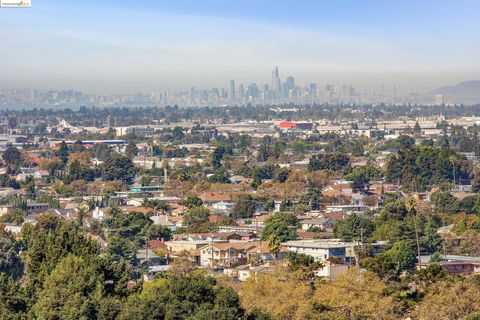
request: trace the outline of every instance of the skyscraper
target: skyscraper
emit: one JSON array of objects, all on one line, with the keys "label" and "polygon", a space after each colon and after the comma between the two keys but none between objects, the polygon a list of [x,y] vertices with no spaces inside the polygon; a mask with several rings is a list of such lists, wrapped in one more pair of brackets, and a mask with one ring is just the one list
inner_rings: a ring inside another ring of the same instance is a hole
[{"label": "skyscraper", "polygon": [[315,83],[310,83],[308,90],[308,93],[310,97],[317,97],[317,84]]},{"label": "skyscraper", "polygon": [[397,90],[396,86],[393,86],[393,90],[392,101],[392,105],[395,105],[396,104],[396,100]]},{"label": "skyscraper", "polygon": [[278,66],[275,66],[274,70],[272,72],[272,77],[271,88],[277,93],[281,91],[281,82],[280,82]]},{"label": "skyscraper", "polygon": [[228,97],[230,101],[234,101],[235,99],[235,84],[234,80],[230,80],[229,85],[229,90]]},{"label": "skyscraper", "polygon": [[294,89],[295,85],[295,80],[293,76],[289,76],[290,77],[287,77],[286,81],[288,91],[289,90]]},{"label": "skyscraper", "polygon": [[243,99],[244,97],[245,92],[244,87],[243,83],[242,85],[241,83],[239,86],[238,95],[239,93],[239,98]]},{"label": "skyscraper", "polygon": [[259,90],[256,84],[254,83],[252,83],[248,85],[247,92],[247,96],[248,98],[252,97],[255,98],[259,97]]},{"label": "skyscraper", "polygon": [[275,88],[277,81],[277,80],[279,77],[279,75],[278,66],[274,66],[276,67],[272,70],[272,74],[271,87],[274,88]]},{"label": "skyscraper", "polygon": [[435,106],[441,106],[445,105],[445,99],[443,95],[439,94],[435,95]]}]

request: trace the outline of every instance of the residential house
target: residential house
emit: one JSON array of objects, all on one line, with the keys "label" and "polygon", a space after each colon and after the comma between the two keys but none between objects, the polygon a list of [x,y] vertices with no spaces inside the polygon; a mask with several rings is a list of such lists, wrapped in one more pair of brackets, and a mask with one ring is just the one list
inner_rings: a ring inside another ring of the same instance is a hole
[{"label": "residential house", "polygon": [[256,216],[253,220],[253,224],[257,226],[263,226],[266,220],[273,216],[272,214],[262,214],[264,215]]},{"label": "residential house", "polygon": [[204,240],[174,240],[172,241],[166,241],[167,248],[170,256],[174,257],[180,253],[186,251],[192,258],[197,264],[200,264],[200,248],[201,248],[209,244],[211,242]]},{"label": "residential house", "polygon": [[72,209],[65,209],[60,208],[56,209],[48,209],[47,212],[56,215],[66,218],[69,218],[76,219],[77,215],[77,214],[76,210]]},{"label": "residential house", "polygon": [[348,216],[344,211],[338,210],[340,211],[326,211],[322,212],[319,216],[324,218],[331,219],[337,221],[339,221],[344,219]]},{"label": "residential house", "polygon": [[161,259],[152,249],[148,248],[141,248],[143,249],[139,249],[136,253],[136,257],[138,261],[139,259],[140,264],[144,264],[145,263],[149,265],[159,265],[161,261]]},{"label": "residential house", "polygon": [[231,182],[231,183],[235,184],[239,184],[245,182],[249,181],[248,180],[248,179],[240,175],[234,175],[229,178]]},{"label": "residential house", "polygon": [[18,189],[15,189],[8,187],[4,188],[0,188],[0,198],[6,197],[14,195],[17,195],[22,193],[22,190]]},{"label": "residential house", "polygon": [[316,218],[314,219],[308,219],[302,220],[300,221],[302,230],[307,230],[311,228],[318,228],[322,231],[333,228],[336,224],[335,220],[326,218]]},{"label": "residential house", "polygon": [[393,193],[398,191],[398,187],[397,186],[393,184],[379,183],[374,183],[369,186],[368,192],[374,194]]},{"label": "residential house", "polygon": [[346,205],[326,205],[325,208],[326,211],[342,211],[346,213],[361,213],[367,210],[369,206],[364,205],[360,205],[348,204]]},{"label": "residential house", "polygon": [[168,247],[164,240],[165,239],[160,239],[162,240],[149,240],[148,243],[148,248],[153,249],[151,250],[160,249],[166,251],[164,252],[168,251]]},{"label": "residential house", "polygon": [[329,195],[330,192],[334,192],[331,194],[335,195],[339,194],[347,196],[349,196],[353,193],[353,189],[351,183],[346,182],[344,183],[330,184],[330,185],[326,187],[322,190],[322,194]]},{"label": "residential house", "polygon": [[252,248],[248,250],[248,259],[255,257],[259,259],[262,263],[271,263],[276,261],[285,259],[285,258],[289,251],[287,248],[283,247],[282,246],[276,256],[269,251],[267,242],[260,241],[259,244]]},{"label": "residential house", "polygon": [[27,211],[26,209],[27,212],[36,214],[45,212],[47,211],[49,206],[48,203],[39,203],[32,201],[33,202],[28,202],[26,207]]},{"label": "residential house", "polygon": [[229,276],[238,281],[245,282],[248,278],[252,277],[256,277],[257,275],[274,271],[274,267],[266,265],[255,266],[247,265],[241,265],[234,268],[224,268],[224,274]]},{"label": "residential house", "polygon": [[[31,201],[28,201],[26,205],[26,211],[32,214],[36,214],[46,212],[48,209],[48,203],[39,203]],[[10,211],[11,210],[15,209],[15,206],[11,204],[3,204],[5,205],[0,205],[0,216]]]},{"label": "residential house", "polygon": [[21,173],[17,175],[15,179],[18,181],[27,181],[25,180],[29,177],[33,177],[33,179],[37,179],[48,178],[50,175],[48,171],[46,170],[36,170],[38,171],[33,171]]},{"label": "residential house", "polygon": [[204,240],[173,240],[171,241],[165,241],[165,243],[169,252],[175,254],[185,251],[192,253],[197,250],[209,244],[211,242]]},{"label": "residential house", "polygon": [[125,213],[133,212],[137,212],[145,214],[153,213],[151,212],[155,211],[151,208],[143,206],[135,207],[137,206],[119,206],[118,209],[119,209]]},{"label": "residential house", "polygon": [[348,249],[354,247],[354,243],[345,242],[341,242],[337,240],[296,240],[292,241],[289,241],[281,244],[290,251],[309,255],[315,258],[315,260],[322,261],[332,258],[336,258],[346,262],[350,262],[351,258],[348,253]]},{"label": "residential house", "polygon": [[233,202],[220,201],[212,204],[213,212],[219,214],[229,215],[230,211],[232,210],[234,205]]},{"label": "residential house", "polygon": [[464,261],[462,262],[440,262],[439,264],[449,272],[452,274],[461,275],[469,275],[476,274],[476,275],[480,274],[480,261],[478,262],[472,262]]},{"label": "residential house", "polygon": [[297,235],[299,239],[305,240],[324,239],[331,239],[333,236],[333,232],[329,231],[316,232],[312,232],[306,231],[302,229],[297,229]]},{"label": "residential house", "polygon": [[236,225],[238,226],[223,225],[218,227],[218,231],[221,232],[232,232],[245,233],[249,233],[251,232],[256,234],[261,233],[262,229],[263,231],[263,226],[252,224],[254,225]]},{"label": "residential house", "polygon": [[[173,231],[175,231],[177,227],[181,227],[182,225],[183,219],[174,219],[177,217],[171,217],[167,215],[155,215],[149,217],[153,222],[156,225],[160,225],[168,228]],[[178,221],[173,221],[173,220],[177,220]]]},{"label": "residential house", "polygon": [[224,267],[237,265],[246,263],[249,257],[248,252],[251,249],[255,248],[259,243],[252,241],[250,242],[234,242],[218,243],[214,242],[209,244],[205,246],[200,249],[200,262],[201,266],[208,267]]},{"label": "residential house", "polygon": [[10,232],[15,235],[21,234],[20,233],[22,229],[22,225],[18,225],[7,223],[5,224],[3,224],[4,229],[9,232]]},{"label": "residential house", "polygon": [[[455,255],[445,255],[440,262],[436,262],[452,274],[459,275],[476,275],[480,274],[480,257],[463,256]],[[417,263],[416,267],[417,269],[426,267],[431,263],[431,256],[420,256],[421,265]]]},{"label": "residential house", "polygon": [[210,215],[209,216],[209,222],[217,224],[222,223],[225,219],[226,217],[224,215],[216,214],[212,214]]},{"label": "residential house", "polygon": [[231,202],[231,197],[227,194],[218,193],[214,192],[205,192],[198,197],[203,201],[204,205],[211,206],[212,206],[217,203],[222,202]]},{"label": "residential house", "polygon": [[330,261],[324,261],[322,266],[316,273],[317,276],[323,278],[330,280],[334,280],[341,275],[346,273],[348,270],[348,265],[344,264],[336,264]]},{"label": "residential house", "polygon": [[98,207],[95,207],[91,212],[92,217],[93,219],[100,220],[104,219],[106,215],[105,210]]}]

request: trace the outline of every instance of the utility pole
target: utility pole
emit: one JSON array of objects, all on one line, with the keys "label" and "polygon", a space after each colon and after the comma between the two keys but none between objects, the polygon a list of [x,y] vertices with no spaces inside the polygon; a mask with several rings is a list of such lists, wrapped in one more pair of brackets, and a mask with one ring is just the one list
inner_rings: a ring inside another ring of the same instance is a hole
[{"label": "utility pole", "polygon": [[[365,253],[364,252],[363,242],[364,242],[363,236],[363,232],[366,230],[362,227],[359,228],[359,229],[361,237],[360,243],[361,247],[361,254]],[[357,264],[361,263],[360,262],[360,255],[359,253],[359,258]]]},{"label": "utility pole", "polygon": [[419,268],[420,270],[422,266],[421,261],[421,257],[420,248],[418,232],[417,223],[417,212],[415,211],[414,221],[415,231],[416,240],[417,248],[417,253],[418,259]]},{"label": "utility pole", "polygon": [[363,233],[365,230],[362,226],[359,230],[361,234],[361,245],[363,251]]},{"label": "utility pole", "polygon": [[145,252],[146,261],[147,267],[148,269],[148,251],[149,239],[149,235],[150,231],[151,230],[147,229],[146,241]]}]

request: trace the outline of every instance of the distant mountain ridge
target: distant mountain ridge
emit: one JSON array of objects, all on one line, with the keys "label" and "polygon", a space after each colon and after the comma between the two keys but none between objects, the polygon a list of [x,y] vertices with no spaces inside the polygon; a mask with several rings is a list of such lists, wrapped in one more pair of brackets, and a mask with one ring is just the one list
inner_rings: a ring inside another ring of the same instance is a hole
[{"label": "distant mountain ridge", "polygon": [[430,93],[434,95],[440,94],[444,95],[447,103],[480,103],[480,80],[472,80],[459,83],[455,85],[441,87],[436,89]]}]

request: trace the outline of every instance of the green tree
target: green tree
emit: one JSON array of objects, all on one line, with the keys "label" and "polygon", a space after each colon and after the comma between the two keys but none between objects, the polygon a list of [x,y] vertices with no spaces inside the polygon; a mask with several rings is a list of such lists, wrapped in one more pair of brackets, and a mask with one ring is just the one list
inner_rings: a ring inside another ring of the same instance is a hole
[{"label": "green tree", "polygon": [[43,289],[39,294],[39,298],[34,307],[34,313],[37,318],[42,319],[90,319],[95,318],[96,308],[103,295],[104,280],[96,265],[92,260],[70,255],[68,255],[55,267],[50,275],[46,278]]},{"label": "green tree", "polygon": [[25,211],[24,211],[20,209],[14,209],[9,211],[1,216],[0,217],[0,222],[13,224],[18,225],[22,224],[26,215]]},{"label": "green tree", "polygon": [[334,228],[334,236],[346,240],[360,240],[363,232],[364,240],[368,239],[374,230],[375,226],[371,220],[367,218],[363,218],[354,214],[347,217],[347,218],[338,222],[337,223]]},{"label": "green tree", "polygon": [[230,179],[228,178],[228,174],[223,167],[218,167],[209,178],[209,182],[216,183],[230,183]]},{"label": "green tree", "polygon": [[154,199],[153,199],[145,202],[144,205],[150,208],[154,209],[155,214],[158,215],[160,211],[161,212],[165,215],[165,211],[170,210],[171,207],[170,206],[167,202]]},{"label": "green tree", "polygon": [[65,141],[62,141],[60,145],[58,152],[57,150],[57,155],[61,160],[63,164],[66,164],[68,162],[69,152],[67,145]]},{"label": "green tree", "polygon": [[218,286],[215,279],[211,277],[207,277],[193,273],[190,273],[183,276],[175,276],[168,279],[161,279],[145,284],[141,293],[133,295],[129,298],[125,307],[119,317],[120,320],[128,320],[181,319],[194,319],[205,320],[209,319],[230,320],[235,320],[242,319],[245,313],[240,304],[239,296],[230,288]]},{"label": "green tree", "polygon": [[256,210],[256,202],[252,195],[248,194],[241,194],[236,197],[234,201],[233,207],[231,213],[234,219],[243,218],[252,218]]},{"label": "green tree", "polygon": [[308,210],[319,210],[320,208],[321,193],[319,189],[314,187],[315,186],[309,186],[307,191],[302,197],[300,200],[300,205],[304,205],[306,206]]},{"label": "green tree", "polygon": [[364,167],[358,167],[354,168],[352,172],[346,175],[345,179],[352,181],[352,188],[356,191],[368,191],[371,179],[380,177],[380,172],[371,166]]},{"label": "green tree", "polygon": [[297,238],[296,228],[298,227],[298,220],[296,216],[290,213],[280,212],[281,213],[276,213],[265,221],[264,229],[261,236],[262,240],[267,241],[270,237],[275,236],[281,241],[279,242],[284,242],[289,240],[293,240]]},{"label": "green tree", "polygon": [[414,134],[418,135],[421,134],[422,131],[420,126],[417,120],[413,129]]},{"label": "green tree", "polygon": [[21,161],[21,154],[19,150],[15,147],[11,146],[9,146],[5,151],[2,156],[3,160],[9,165],[12,165]]},{"label": "green tree", "polygon": [[310,158],[308,168],[309,171],[314,171],[326,169],[333,171],[339,171],[345,168],[349,164],[350,160],[348,156],[344,154],[337,152],[325,154],[319,154],[314,156]]},{"label": "green tree", "polygon": [[37,222],[28,238],[28,250],[26,256],[27,266],[28,286],[32,288],[40,288],[44,281],[59,262],[68,255],[73,254],[82,257],[89,258],[99,255],[99,248],[97,244],[87,239],[79,232],[78,227],[73,221],[68,221],[51,214],[43,214],[37,217]]},{"label": "green tree", "polygon": [[268,250],[273,256],[275,260],[276,260],[281,248],[281,242],[277,235],[273,234],[271,234],[268,239],[267,242],[267,246]]},{"label": "green tree", "polygon": [[367,269],[376,273],[382,277],[395,277],[405,270],[411,270],[415,267],[416,257],[414,242],[409,240],[402,240],[397,242],[388,250],[381,254],[380,254],[373,258],[366,258],[362,260],[362,265],[367,268]]},{"label": "green tree", "polygon": [[80,160],[75,159],[69,166],[69,174],[68,176],[71,182],[72,181],[82,179],[83,175],[83,169],[79,161]]},{"label": "green tree", "polygon": [[289,251],[286,257],[289,263],[289,267],[291,271],[298,272],[302,275],[302,278],[309,281],[313,281],[316,277],[315,273],[323,266],[322,262],[316,260],[310,255]]},{"label": "green tree", "polygon": [[286,182],[290,173],[290,170],[287,168],[280,168],[276,170],[274,179],[279,182],[282,183]]},{"label": "green tree", "polygon": [[400,270],[412,269],[415,265],[416,259],[416,255],[414,247],[412,242],[404,240],[397,242],[393,245],[391,249],[387,250],[384,254],[387,259],[397,265]]},{"label": "green tree", "polygon": [[138,155],[139,150],[137,146],[134,142],[130,141],[127,145],[125,149],[125,156],[131,159],[137,155]]},{"label": "green tree", "polygon": [[194,195],[189,195],[191,196],[187,196],[183,203],[185,207],[186,207],[189,209],[202,206],[203,205],[203,201],[198,197]]},{"label": "green tree", "polygon": [[2,272],[0,272],[0,318],[7,320],[15,320],[28,319],[27,314],[28,311],[32,302],[29,298],[24,289],[19,282],[15,282],[13,278]]},{"label": "green tree", "polygon": [[5,174],[1,175],[0,176],[0,187],[4,188],[6,187],[10,187],[14,189],[20,189],[20,186],[18,182],[10,177],[9,175]]},{"label": "green tree", "polygon": [[0,226],[0,274],[4,274],[16,280],[20,278],[23,274],[23,264],[18,254],[19,249],[20,249],[16,242],[14,237],[7,231]]},{"label": "green tree", "polygon": [[262,179],[261,174],[258,168],[254,168],[253,172],[252,173],[252,179],[251,186],[256,190],[262,183]]},{"label": "green tree", "polygon": [[209,222],[209,211],[207,208],[203,207],[196,207],[194,208],[188,209],[184,215],[183,224],[190,230],[192,230],[203,226]]},{"label": "green tree", "polygon": [[128,184],[132,182],[135,172],[134,167],[132,161],[128,157],[122,156],[118,154],[113,154],[111,157],[107,158],[103,165],[103,178],[108,181],[115,180],[121,180]]},{"label": "green tree", "polygon": [[225,148],[223,146],[219,146],[215,148],[211,155],[211,159],[212,165],[214,169],[218,169],[222,165],[221,160],[222,162],[223,157],[226,152]]},{"label": "green tree", "polygon": [[152,224],[150,225],[145,227],[144,231],[142,233],[148,236],[149,239],[155,239],[159,240],[163,239],[167,241],[171,240],[172,236],[172,231],[167,227],[159,225]]},{"label": "green tree", "polygon": [[459,203],[458,199],[454,197],[451,193],[447,192],[445,192],[437,191],[431,195],[431,202],[432,202],[434,206],[436,211],[440,213],[452,214],[456,213],[458,209]]}]

